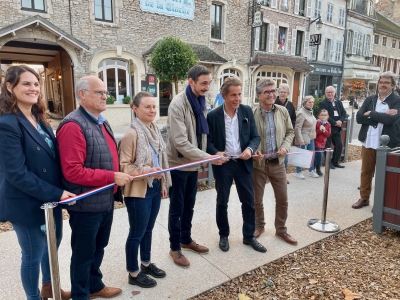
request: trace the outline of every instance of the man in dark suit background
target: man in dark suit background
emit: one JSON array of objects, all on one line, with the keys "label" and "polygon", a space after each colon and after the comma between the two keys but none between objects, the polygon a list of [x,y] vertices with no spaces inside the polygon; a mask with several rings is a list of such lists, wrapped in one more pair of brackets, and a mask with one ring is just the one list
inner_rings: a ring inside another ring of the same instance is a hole
[{"label": "man in dark suit background", "polygon": [[225,103],[209,113],[207,119],[209,130],[207,141],[207,154],[226,156],[228,161],[221,165],[213,165],[213,169],[217,194],[216,217],[217,225],[219,229],[220,240],[219,245],[220,249],[225,252],[229,250],[229,246],[228,237],[230,232],[227,211],[230,192],[231,187],[234,179],[239,198],[242,204],[243,230],[243,243],[252,246],[256,251],[263,252],[268,251],[254,238],[255,222],[254,198],[252,173],[253,169],[252,155],[256,150],[260,142],[260,137],[257,131],[254,120],[254,116],[250,107],[241,104],[242,83],[237,77],[231,77],[226,79],[221,88],[221,92]]},{"label": "man in dark suit background", "polygon": [[333,143],[334,147],[334,150],[331,163],[330,164],[330,169],[340,168],[344,168],[344,166],[339,164],[343,146],[341,136],[342,124],[344,121],[346,116],[346,112],[340,100],[335,100],[335,96],[336,92],[334,86],[328,86],[325,91],[326,98],[319,103],[319,111],[325,108],[328,112],[329,116],[328,122],[331,124],[331,136],[327,138],[326,147],[329,148]]}]

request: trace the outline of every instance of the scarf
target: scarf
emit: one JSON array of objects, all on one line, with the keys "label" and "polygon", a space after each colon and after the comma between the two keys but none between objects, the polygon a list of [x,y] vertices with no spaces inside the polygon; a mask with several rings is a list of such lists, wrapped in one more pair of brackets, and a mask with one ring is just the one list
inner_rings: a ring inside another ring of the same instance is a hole
[{"label": "scarf", "polygon": [[[140,169],[145,165],[152,167],[154,167],[154,160],[152,152],[150,148],[151,146],[158,155],[158,161],[161,168],[164,169],[169,168],[166,152],[166,147],[159,129],[155,123],[153,122],[147,127],[140,119],[136,117],[133,120],[131,124],[131,128],[136,130],[138,138],[137,141],[136,154],[136,158],[133,164],[136,168]],[[163,173],[163,178],[164,179],[167,187],[171,186],[171,179],[170,172]],[[149,187],[152,187],[152,183],[154,179],[151,175],[147,179],[147,183]]]},{"label": "scarf", "polygon": [[313,109],[312,108],[310,109],[304,106],[303,107],[304,109],[310,112],[311,115],[313,115]]},{"label": "scarf", "polygon": [[204,115],[205,103],[205,96],[202,96],[196,97],[192,91],[192,90],[189,84],[186,88],[186,95],[188,99],[193,111],[195,115],[196,123],[196,135],[199,136],[202,134],[208,134],[209,132],[208,124]]},{"label": "scarf", "polygon": [[323,125],[324,125],[329,121],[323,121],[319,119],[317,121]]}]

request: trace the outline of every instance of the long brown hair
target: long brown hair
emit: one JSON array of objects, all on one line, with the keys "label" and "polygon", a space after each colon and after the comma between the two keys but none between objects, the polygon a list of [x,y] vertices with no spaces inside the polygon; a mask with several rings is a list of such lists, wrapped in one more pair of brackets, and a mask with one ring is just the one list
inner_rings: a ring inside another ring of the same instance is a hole
[{"label": "long brown hair", "polygon": [[[17,101],[16,97],[13,91],[15,87],[19,83],[21,74],[28,72],[32,73],[36,77],[39,83],[39,76],[33,69],[25,65],[19,65],[17,66],[12,66],[7,70],[6,74],[5,79],[1,87],[0,100],[0,115],[9,113],[18,114],[18,110]],[[50,124],[49,123],[46,117],[46,107],[42,99],[41,93],[39,93],[38,100],[32,107],[32,112],[36,117],[47,125]],[[8,82],[11,86],[11,92],[8,91],[6,84]]]}]

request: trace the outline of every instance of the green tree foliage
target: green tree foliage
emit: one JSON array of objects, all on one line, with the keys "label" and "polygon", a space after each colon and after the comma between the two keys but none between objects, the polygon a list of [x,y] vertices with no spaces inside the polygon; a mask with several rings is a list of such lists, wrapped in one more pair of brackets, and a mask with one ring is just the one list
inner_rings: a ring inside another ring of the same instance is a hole
[{"label": "green tree foliage", "polygon": [[155,75],[161,80],[175,83],[175,92],[178,93],[178,81],[181,81],[187,78],[187,74],[190,68],[197,64],[198,59],[193,50],[189,45],[183,42],[178,37],[165,37],[159,42],[152,53],[149,65],[153,68]]}]

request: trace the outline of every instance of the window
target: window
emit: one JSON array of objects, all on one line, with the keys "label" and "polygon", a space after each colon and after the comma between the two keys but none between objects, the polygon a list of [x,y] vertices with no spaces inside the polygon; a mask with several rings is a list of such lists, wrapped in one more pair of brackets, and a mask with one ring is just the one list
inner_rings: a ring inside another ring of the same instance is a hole
[{"label": "window", "polygon": [[398,42],[394,39],[392,39],[392,48],[396,48],[396,42]]},{"label": "window", "polygon": [[286,45],[287,40],[287,36],[286,35],[287,29],[283,27],[279,27],[278,36],[278,52],[285,53],[287,49],[287,43]]},{"label": "window", "polygon": [[334,56],[334,41],[329,39],[325,39],[324,44],[324,49],[323,56],[322,60],[324,61],[333,62]]},{"label": "window", "polygon": [[220,83],[220,87],[221,87],[225,79],[229,77],[236,77],[240,79],[240,77],[239,72],[235,69],[224,69],[221,74]]},{"label": "window", "polygon": [[268,6],[269,8],[270,3],[269,5],[270,0],[261,0],[260,3],[260,4],[264,6]]},{"label": "window", "polygon": [[339,26],[340,26],[344,27],[345,15],[345,10],[342,8],[340,8],[339,13]]},{"label": "window", "polygon": [[362,50],[363,34],[360,33],[356,31],[354,32],[353,43],[352,50],[352,54],[358,55],[362,55]]},{"label": "window", "polygon": [[379,44],[379,35],[375,35],[374,38],[374,44]]},{"label": "window", "polygon": [[221,39],[222,37],[222,5],[212,4],[211,13],[211,38],[217,39]]},{"label": "window", "polygon": [[314,18],[318,18],[321,14],[321,0],[315,0],[315,7],[314,14]]},{"label": "window", "polygon": [[287,12],[289,11],[288,0],[280,0],[280,10]]},{"label": "window", "polygon": [[21,4],[21,8],[24,10],[40,11],[43,12],[45,11],[45,7],[44,0],[22,0]]},{"label": "window", "polygon": [[388,37],[383,37],[382,40],[382,46],[386,46],[387,38]]},{"label": "window", "polygon": [[350,0],[349,3],[349,9],[355,10],[356,6],[356,0]]},{"label": "window", "polygon": [[373,1],[371,0],[368,1],[367,15],[369,16],[373,16]]},{"label": "window", "polygon": [[333,60],[337,63],[340,63],[341,59],[342,49],[342,43],[341,41],[337,41],[336,43],[336,47],[335,60]]},{"label": "window", "polygon": [[133,95],[133,88],[130,83],[135,81],[130,81],[129,74],[127,71],[128,65],[126,61],[109,58],[101,61],[98,66],[98,77],[105,83],[107,91],[121,103],[123,98],[128,95],[131,95],[130,91],[132,90]]},{"label": "window", "polygon": [[303,40],[303,32],[301,31],[297,31],[296,40],[295,52],[295,56],[301,56]]},{"label": "window", "polygon": [[296,0],[295,3],[294,13],[299,15],[301,16],[305,16],[305,8],[306,10],[305,4],[305,0]]},{"label": "window", "polygon": [[95,0],[95,19],[101,21],[109,22],[113,22],[112,2],[111,0]]},{"label": "window", "polygon": [[270,72],[262,71],[258,73],[257,72],[256,81],[257,82],[262,78],[269,77],[267,78],[271,78],[276,81],[278,89],[281,84],[288,84],[288,77],[285,73],[277,72]]},{"label": "window", "polygon": [[348,30],[347,32],[346,47],[346,52],[347,54],[351,54],[352,52],[352,46],[353,36],[353,32],[352,30]]},{"label": "window", "polygon": [[318,47],[316,46],[312,46],[311,49],[311,60],[317,60],[318,54]]},{"label": "window", "polygon": [[364,43],[364,56],[367,57],[371,57],[371,53],[370,55],[371,49],[370,51],[371,47],[371,37],[370,35],[366,35]]},{"label": "window", "polygon": [[259,42],[259,50],[264,51],[268,50],[267,49],[267,34],[268,24],[264,23],[263,24],[260,29]]},{"label": "window", "polygon": [[327,21],[328,23],[332,23],[333,13],[333,4],[329,3],[328,2],[327,15]]}]

